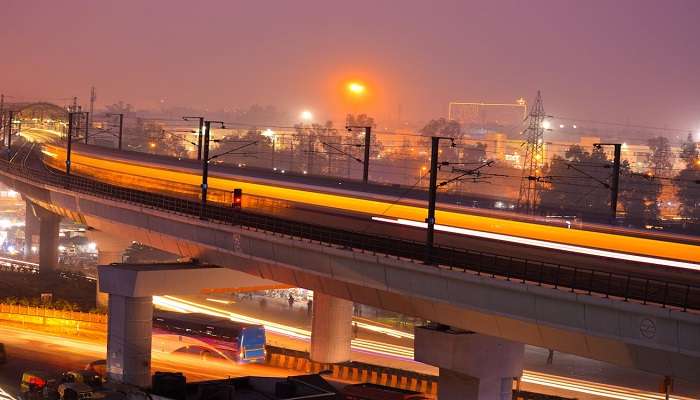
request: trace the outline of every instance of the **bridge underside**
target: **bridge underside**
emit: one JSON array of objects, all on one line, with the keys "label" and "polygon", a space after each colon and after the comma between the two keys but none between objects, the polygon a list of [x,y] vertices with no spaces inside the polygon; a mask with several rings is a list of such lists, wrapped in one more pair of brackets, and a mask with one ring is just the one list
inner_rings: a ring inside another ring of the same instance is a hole
[{"label": "bridge underside", "polygon": [[41,205],[57,213],[105,232],[124,237],[185,257],[193,257],[214,265],[224,266],[264,278],[384,309],[415,316],[487,335],[546,348],[693,382],[700,381],[700,319],[697,315],[654,306],[628,302],[458,271],[452,271],[379,255],[359,252],[260,231],[252,231],[239,227],[212,223],[189,217],[31,183],[18,178],[3,176],[7,183]]}]

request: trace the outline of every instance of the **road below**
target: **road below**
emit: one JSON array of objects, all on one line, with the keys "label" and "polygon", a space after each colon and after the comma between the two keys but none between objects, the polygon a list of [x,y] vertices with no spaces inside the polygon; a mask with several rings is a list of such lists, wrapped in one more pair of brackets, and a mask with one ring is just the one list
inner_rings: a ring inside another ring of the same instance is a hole
[{"label": "road below", "polygon": [[[548,350],[526,345],[525,366],[522,389],[583,399],[620,399],[624,400],[663,399],[663,395],[657,394],[664,378],[639,371],[622,368],[609,364],[557,352],[549,364]],[[284,299],[266,298],[265,307],[261,308],[259,298],[233,301],[227,295],[181,297],[156,297],[156,303],[165,304],[190,311],[209,312],[244,322],[265,324],[268,334],[268,343],[297,350],[308,351],[310,336],[310,316],[304,303],[289,308]],[[358,323],[357,336],[353,341],[352,360],[433,375],[438,375],[438,369],[413,360],[413,333],[373,321],[368,318],[355,316],[354,321]],[[677,382],[675,386],[676,392],[692,398],[700,398],[700,383]],[[685,398],[672,396],[678,399]]]},{"label": "road below", "polygon": [[[90,362],[105,358],[106,348],[106,338],[104,333],[90,332],[83,332],[78,335],[70,335],[56,331],[44,330],[35,325],[10,324],[4,321],[0,324],[0,342],[5,344],[8,357],[7,365],[0,366],[0,387],[15,395],[23,371],[36,370],[49,372],[82,369]],[[190,381],[254,375],[259,376],[286,376],[298,374],[292,371],[262,365],[250,364],[240,365],[226,361],[208,360],[204,366],[200,357],[163,353],[154,349],[152,356],[152,371],[179,371],[184,373]]]}]

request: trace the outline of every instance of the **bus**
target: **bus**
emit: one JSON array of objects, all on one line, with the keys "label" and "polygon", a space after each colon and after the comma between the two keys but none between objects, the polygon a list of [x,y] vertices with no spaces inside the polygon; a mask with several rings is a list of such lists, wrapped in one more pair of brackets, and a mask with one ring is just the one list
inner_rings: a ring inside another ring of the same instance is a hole
[{"label": "bus", "polygon": [[265,346],[266,340],[264,326],[250,324],[238,323],[226,318],[218,317],[197,313],[182,313],[159,310],[155,310],[153,320],[153,334],[185,336],[202,342],[215,349],[228,358],[239,363],[264,363],[266,355]]}]

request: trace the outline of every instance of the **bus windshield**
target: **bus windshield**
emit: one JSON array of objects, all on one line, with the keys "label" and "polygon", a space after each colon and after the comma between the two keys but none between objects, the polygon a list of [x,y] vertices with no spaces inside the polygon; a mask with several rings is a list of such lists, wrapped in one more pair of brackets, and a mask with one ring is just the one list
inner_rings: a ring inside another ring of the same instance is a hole
[{"label": "bus windshield", "polygon": [[229,319],[197,313],[183,313],[155,310],[153,320],[153,333],[185,336],[201,342],[203,346],[213,348],[225,356],[238,362],[265,362],[265,328],[261,325],[246,324],[235,322]]}]

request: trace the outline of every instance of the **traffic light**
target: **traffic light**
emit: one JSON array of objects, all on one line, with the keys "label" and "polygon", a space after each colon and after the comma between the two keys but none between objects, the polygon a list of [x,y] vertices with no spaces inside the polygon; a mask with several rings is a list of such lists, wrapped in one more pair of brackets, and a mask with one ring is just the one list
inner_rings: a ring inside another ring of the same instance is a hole
[{"label": "traffic light", "polygon": [[232,207],[235,208],[241,208],[242,204],[242,189],[238,188],[235,188],[233,192],[233,200]]}]

